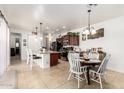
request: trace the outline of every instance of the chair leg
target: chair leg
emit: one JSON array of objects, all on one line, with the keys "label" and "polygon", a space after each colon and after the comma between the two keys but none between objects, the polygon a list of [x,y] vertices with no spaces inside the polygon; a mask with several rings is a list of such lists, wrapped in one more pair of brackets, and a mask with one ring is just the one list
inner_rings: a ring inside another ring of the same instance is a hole
[{"label": "chair leg", "polygon": [[85,72],[84,74],[86,82],[87,83],[88,83],[87,76]]},{"label": "chair leg", "polygon": [[32,63],[34,62],[30,61],[30,70],[32,70]]},{"label": "chair leg", "polygon": [[28,63],[28,58],[27,60],[27,65]]},{"label": "chair leg", "polygon": [[68,73],[72,72],[71,71],[70,68]]},{"label": "chair leg", "polygon": [[72,72],[70,72],[68,79],[69,81],[72,74]]},{"label": "chair leg", "polygon": [[40,62],[40,68],[42,68],[42,62]]},{"label": "chair leg", "polygon": [[102,76],[105,82],[106,82],[106,78],[104,74]]},{"label": "chair leg", "polygon": [[92,75],[94,79],[95,77],[95,73],[91,73],[94,75]]},{"label": "chair leg", "polygon": [[79,80],[80,76],[78,73],[78,88],[80,88],[80,78]]},{"label": "chair leg", "polygon": [[27,58],[27,64],[29,64],[29,58]]},{"label": "chair leg", "polygon": [[99,79],[100,83],[100,88],[103,89],[101,77],[100,73],[99,75]]}]

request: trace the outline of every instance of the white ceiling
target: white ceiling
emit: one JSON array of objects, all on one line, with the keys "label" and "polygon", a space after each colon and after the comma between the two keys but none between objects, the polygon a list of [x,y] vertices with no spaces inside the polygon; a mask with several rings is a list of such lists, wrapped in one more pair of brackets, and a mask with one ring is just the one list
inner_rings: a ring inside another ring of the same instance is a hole
[{"label": "white ceiling", "polygon": [[[0,5],[0,8],[11,26],[18,28],[27,30],[31,31],[35,30],[36,25],[37,26],[39,27],[39,23],[42,22],[43,24],[43,31],[55,32],[56,31],[57,33],[56,29],[59,29],[59,31],[65,31],[82,27],[87,25],[87,5],[83,4],[43,4],[45,5],[37,4],[14,4],[16,5],[11,4],[12,5],[8,4],[4,5]],[[124,6],[123,4],[117,5],[119,4],[114,5],[106,4],[108,5],[100,4],[99,5],[93,8],[91,22],[93,24],[106,20],[110,19],[124,15]],[[65,30],[64,28],[63,30],[62,26],[66,26]]]}]

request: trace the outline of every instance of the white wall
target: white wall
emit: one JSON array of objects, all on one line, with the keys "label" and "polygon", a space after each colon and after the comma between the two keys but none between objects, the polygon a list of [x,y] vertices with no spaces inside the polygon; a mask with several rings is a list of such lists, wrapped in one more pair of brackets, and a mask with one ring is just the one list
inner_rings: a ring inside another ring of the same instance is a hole
[{"label": "white wall", "polygon": [[7,38],[6,45],[7,43],[6,48],[7,60],[7,66],[10,65],[10,31],[9,27],[7,27],[7,31],[6,34]]},{"label": "white wall", "polygon": [[40,39],[38,36],[30,35],[28,37],[28,48],[33,50],[35,52],[39,51],[41,46]]},{"label": "white wall", "polygon": [[6,71],[7,67],[8,66],[10,62],[9,63],[10,59],[10,55],[9,44],[9,29],[6,23],[1,15],[0,16],[0,33],[1,31],[0,36],[0,75],[1,75]]}]

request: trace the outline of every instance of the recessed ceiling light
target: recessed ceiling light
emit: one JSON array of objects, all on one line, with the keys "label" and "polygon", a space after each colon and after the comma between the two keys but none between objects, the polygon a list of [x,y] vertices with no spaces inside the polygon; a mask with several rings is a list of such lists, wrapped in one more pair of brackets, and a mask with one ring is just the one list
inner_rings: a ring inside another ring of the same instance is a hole
[{"label": "recessed ceiling light", "polygon": [[56,29],[56,31],[59,31],[59,29]]},{"label": "recessed ceiling light", "polygon": [[46,28],[47,29],[49,29],[48,25]]},{"label": "recessed ceiling light", "polygon": [[67,26],[62,26],[63,29],[67,28],[65,27]]}]

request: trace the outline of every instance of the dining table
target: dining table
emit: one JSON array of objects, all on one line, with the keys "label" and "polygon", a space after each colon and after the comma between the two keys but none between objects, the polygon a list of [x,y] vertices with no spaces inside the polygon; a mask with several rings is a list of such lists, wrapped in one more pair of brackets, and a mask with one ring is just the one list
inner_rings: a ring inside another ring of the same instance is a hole
[{"label": "dining table", "polygon": [[87,77],[87,82],[89,86],[90,84],[90,75],[89,71],[91,67],[95,67],[97,64],[99,66],[101,63],[102,62],[98,59],[91,59],[93,58],[85,59],[81,58],[80,60],[81,66],[87,66],[87,75],[86,73]]}]

